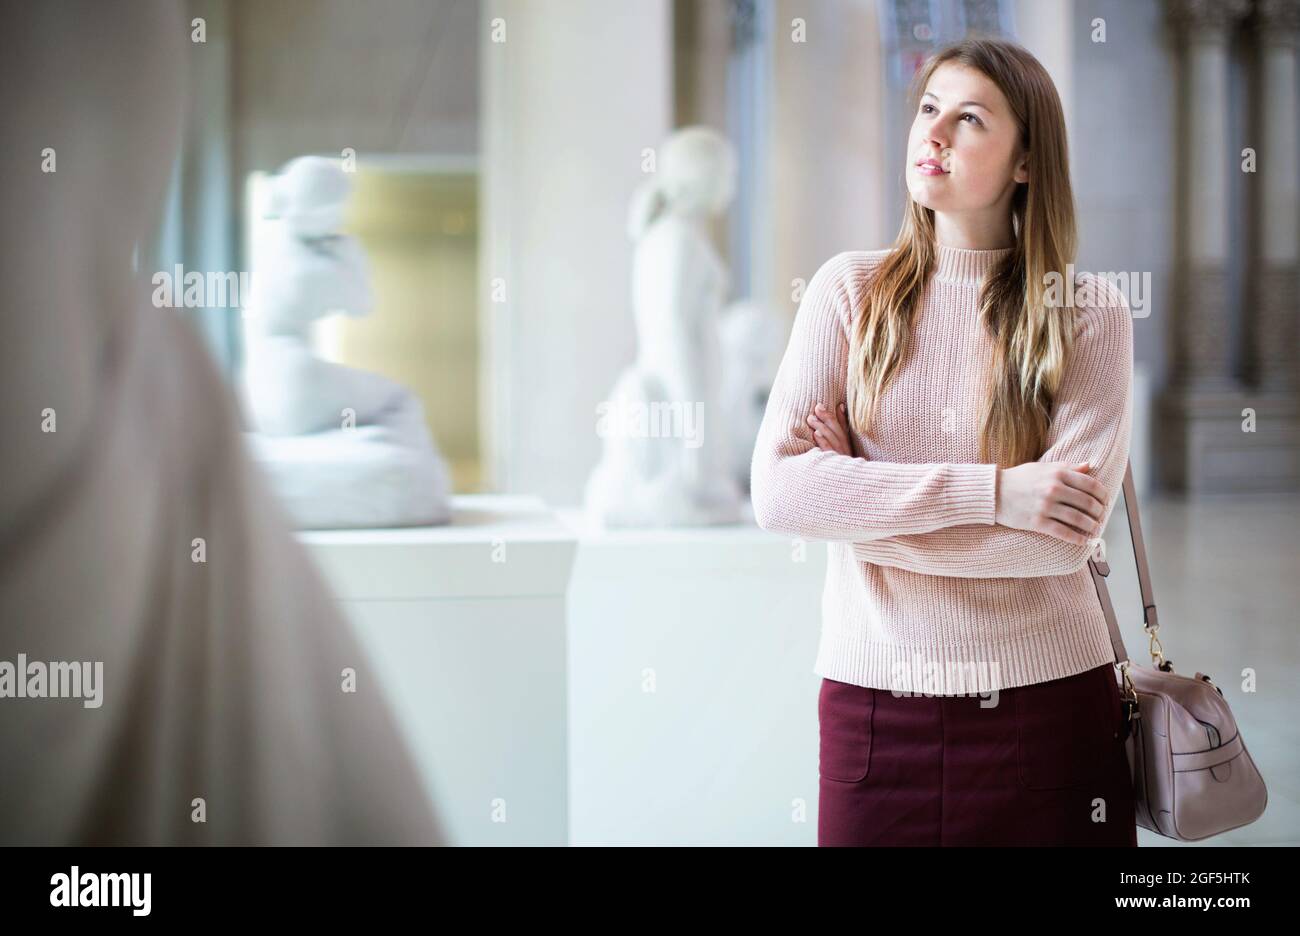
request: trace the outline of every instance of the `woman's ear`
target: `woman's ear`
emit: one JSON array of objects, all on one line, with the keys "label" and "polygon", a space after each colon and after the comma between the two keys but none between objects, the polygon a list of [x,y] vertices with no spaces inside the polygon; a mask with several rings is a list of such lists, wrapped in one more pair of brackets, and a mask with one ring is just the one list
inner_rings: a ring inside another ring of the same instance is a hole
[{"label": "woman's ear", "polygon": [[1013,176],[1014,181],[1018,183],[1027,183],[1028,179],[1028,169],[1029,153],[1024,153],[1020,158]]}]

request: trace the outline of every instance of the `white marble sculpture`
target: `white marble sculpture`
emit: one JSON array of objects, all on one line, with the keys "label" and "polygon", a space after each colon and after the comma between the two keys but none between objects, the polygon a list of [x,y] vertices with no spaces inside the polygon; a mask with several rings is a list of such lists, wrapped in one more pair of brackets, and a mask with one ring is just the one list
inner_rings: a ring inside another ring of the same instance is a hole
[{"label": "white marble sculpture", "polygon": [[722,353],[722,410],[728,435],[728,452],[731,474],[743,491],[748,494],[752,456],[772,385],[788,340],[789,324],[771,308],[750,300],[741,300],[731,304],[724,313],[720,325],[720,341]]},{"label": "white marble sculpture", "polygon": [[314,321],[335,313],[364,317],[372,308],[365,253],[356,239],[339,233],[352,182],[336,161],[317,156],[293,160],[269,181],[264,217],[255,248],[253,289],[245,316],[245,359],[241,384],[243,404],[255,431],[247,434],[253,455],[270,475],[273,486],[300,529],[408,526],[446,523],[450,518],[450,475],[426,428],[421,403],[407,388],[385,377],[321,359],[312,351],[311,332]]},{"label": "white marble sculpture", "polygon": [[706,127],[690,127],[675,132],[660,149],[657,171],[636,194],[631,207],[628,232],[634,243],[632,295],[637,342],[636,360],[618,378],[609,398],[597,408],[597,431],[603,443],[602,457],[586,485],[585,504],[589,519],[608,527],[661,527],[724,524],[742,520],[746,502],[730,471],[728,435],[721,403],[721,359],[718,326],[729,284],[728,272],[710,242],[706,224],[726,209],[735,194],[736,155],[726,138]]}]

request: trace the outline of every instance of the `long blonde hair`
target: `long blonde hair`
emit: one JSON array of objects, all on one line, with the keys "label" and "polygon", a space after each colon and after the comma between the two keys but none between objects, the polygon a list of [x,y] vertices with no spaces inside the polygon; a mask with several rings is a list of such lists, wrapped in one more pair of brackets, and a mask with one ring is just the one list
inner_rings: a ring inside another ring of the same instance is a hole
[{"label": "long blonde hair", "polygon": [[[980,322],[993,339],[994,352],[986,376],[986,407],[980,434],[980,460],[1008,467],[1037,459],[1045,449],[1054,398],[1060,386],[1073,339],[1072,307],[1047,304],[1047,275],[1054,270],[1065,283],[1064,273],[1076,254],[1076,232],[1064,116],[1057,91],[1047,72],[1034,56],[1019,45],[999,39],[969,38],[935,53],[920,70],[912,94],[914,112],[935,68],[953,61],[980,71],[1003,91],[1019,127],[1021,151],[1029,151],[1028,182],[1018,184],[1010,202],[1016,241],[1011,254],[986,274],[979,301]],[[871,427],[881,395],[901,367],[911,345],[911,326],[936,261],[934,212],[909,197],[898,238],[864,291],[850,344],[847,404],[855,427]]]}]

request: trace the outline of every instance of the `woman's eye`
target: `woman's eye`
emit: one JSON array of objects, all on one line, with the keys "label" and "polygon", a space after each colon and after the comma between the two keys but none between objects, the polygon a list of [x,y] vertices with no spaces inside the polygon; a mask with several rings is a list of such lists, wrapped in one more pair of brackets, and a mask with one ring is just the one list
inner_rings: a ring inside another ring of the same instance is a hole
[{"label": "woman's eye", "polygon": [[[982,122],[977,116],[970,112],[968,112],[962,115],[962,119],[969,117],[974,125],[978,125],[982,126]],[[935,109],[931,104],[926,103],[921,105],[921,112],[924,114],[928,114]]]}]

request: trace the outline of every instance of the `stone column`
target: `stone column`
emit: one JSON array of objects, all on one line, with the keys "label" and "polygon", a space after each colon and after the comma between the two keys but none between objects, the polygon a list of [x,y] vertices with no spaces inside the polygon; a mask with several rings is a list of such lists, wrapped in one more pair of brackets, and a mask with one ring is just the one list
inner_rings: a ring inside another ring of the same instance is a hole
[{"label": "stone column", "polygon": [[480,258],[483,412],[481,426],[490,491],[536,494],[556,505],[580,504],[584,483],[601,453],[596,410],[637,348],[630,299],[632,246],[626,235],[629,202],[644,176],[645,150],[660,147],[672,126],[672,21],[669,0],[534,2],[530,0],[489,0],[481,9],[480,200]]},{"label": "stone column", "polygon": [[1231,310],[1227,287],[1229,256],[1229,172],[1236,168],[1228,142],[1228,49],[1231,30],[1250,10],[1250,0],[1167,0],[1167,7],[1182,49],[1180,84],[1183,92],[1176,150],[1184,159],[1178,200],[1184,209],[1181,250],[1183,297],[1178,323],[1173,378],[1187,389],[1218,391],[1238,389],[1229,360]]},{"label": "stone column", "polygon": [[1165,9],[1176,40],[1179,62],[1179,118],[1172,152],[1179,158],[1176,227],[1178,231],[1175,304],[1168,312],[1172,327],[1170,382],[1158,401],[1157,442],[1162,480],[1166,487],[1190,492],[1253,489],[1253,438],[1242,430],[1243,411],[1253,405],[1246,388],[1233,374],[1230,360],[1233,316],[1228,284],[1231,255],[1228,235],[1230,218],[1229,172],[1238,171],[1239,145],[1229,139],[1229,45],[1233,29],[1251,11],[1251,0],[1165,0]]},{"label": "stone column", "polygon": [[1298,352],[1297,307],[1300,285],[1297,271],[1300,260],[1300,172],[1297,168],[1297,126],[1300,103],[1297,99],[1297,38],[1300,33],[1300,0],[1256,0],[1252,35],[1258,54],[1258,111],[1255,117],[1258,165],[1257,222],[1253,320],[1253,345],[1260,392],[1294,397],[1297,387]]}]

